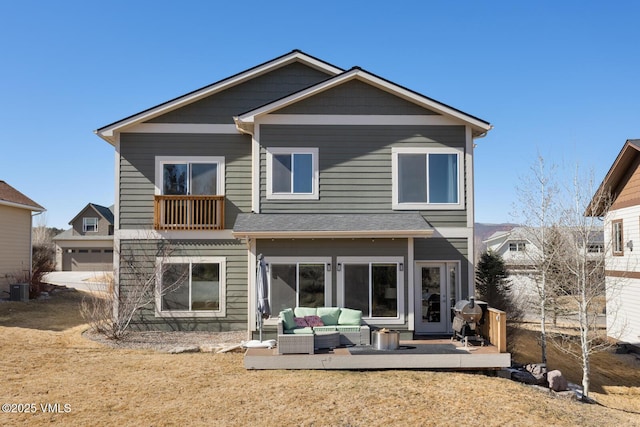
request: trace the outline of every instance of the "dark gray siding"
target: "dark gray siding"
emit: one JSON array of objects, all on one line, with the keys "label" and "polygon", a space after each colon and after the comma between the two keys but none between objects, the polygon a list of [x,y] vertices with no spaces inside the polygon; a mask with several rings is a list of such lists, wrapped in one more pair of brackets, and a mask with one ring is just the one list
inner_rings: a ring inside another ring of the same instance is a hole
[{"label": "dark gray siding", "polygon": [[[292,125],[262,125],[260,129],[261,149],[261,213],[392,213],[392,147],[465,147],[465,130],[463,126],[317,126]],[[320,185],[320,200],[266,200],[266,147],[319,147]],[[434,226],[466,226],[466,210],[453,211],[427,211],[422,213]]]},{"label": "dark gray siding", "polygon": [[[192,319],[183,317],[169,318],[155,317],[154,299],[151,295],[147,300],[151,302],[133,318],[132,328],[142,330],[191,330],[214,331],[247,330],[248,299],[247,256],[246,246],[241,242],[236,240],[164,242],[166,252],[159,251],[159,241],[142,241],[122,240],[121,245],[120,278],[120,292],[126,300],[127,292],[131,296],[132,288],[141,286],[141,280],[152,279],[156,272],[155,264],[157,253],[165,253],[171,256],[213,256],[226,258],[226,317]],[[138,273],[134,274],[132,270],[127,267],[127,259],[133,252]]]},{"label": "dark gray siding", "polygon": [[225,228],[232,229],[238,212],[251,212],[251,139],[248,135],[218,134],[121,134],[120,179],[120,228],[125,229],[151,228],[153,221],[153,206],[155,171],[155,156],[225,156],[226,177],[225,182]]},{"label": "dark gray siding", "polygon": [[150,123],[200,123],[233,124],[233,117],[327,79],[329,75],[300,63],[292,63],[263,75],[256,77],[251,80],[228,89],[191,104],[148,121]]},{"label": "dark gray siding", "polygon": [[436,113],[358,80],[352,80],[334,88],[333,88],[274,112],[278,114],[342,114],[365,115],[432,115]]}]

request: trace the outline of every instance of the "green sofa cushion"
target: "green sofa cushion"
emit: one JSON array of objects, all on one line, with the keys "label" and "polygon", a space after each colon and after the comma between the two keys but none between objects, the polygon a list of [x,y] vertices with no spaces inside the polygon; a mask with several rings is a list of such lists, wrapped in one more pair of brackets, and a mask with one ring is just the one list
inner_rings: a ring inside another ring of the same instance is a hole
[{"label": "green sofa cushion", "polygon": [[317,309],[314,307],[295,307],[294,309],[294,313],[296,317],[303,317],[308,316],[317,315]]},{"label": "green sofa cushion", "polygon": [[351,325],[360,326],[362,318],[362,311],[358,310],[355,310],[347,308],[342,308],[340,312],[340,316],[339,318],[338,325]]},{"label": "green sofa cushion", "polygon": [[281,311],[279,315],[280,317],[283,321],[283,329],[287,330],[291,330],[296,328],[297,326],[294,320],[294,313],[292,309],[290,308],[284,309],[286,310]]},{"label": "green sofa cushion", "polygon": [[284,332],[286,334],[313,334],[314,332],[312,328],[310,327],[303,327],[305,328],[285,329]]},{"label": "green sofa cushion", "polygon": [[318,307],[317,310],[317,315],[320,316],[325,326],[337,325],[339,320],[340,314],[340,308],[334,307]]}]

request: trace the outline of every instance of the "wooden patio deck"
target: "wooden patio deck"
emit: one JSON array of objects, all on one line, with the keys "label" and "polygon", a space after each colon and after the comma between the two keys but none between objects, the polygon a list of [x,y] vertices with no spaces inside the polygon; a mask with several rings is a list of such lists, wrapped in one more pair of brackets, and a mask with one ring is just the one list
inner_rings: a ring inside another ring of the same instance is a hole
[{"label": "wooden patio deck", "polygon": [[511,353],[502,353],[493,345],[465,347],[461,342],[444,339],[428,339],[424,340],[400,340],[400,349],[392,351],[377,351],[369,347],[342,347],[331,350],[320,350],[315,354],[292,354],[278,355],[276,349],[248,348],[244,357],[244,365],[246,369],[258,370],[277,369],[304,370],[366,370],[389,369],[437,369],[470,370],[500,369],[511,366]]}]

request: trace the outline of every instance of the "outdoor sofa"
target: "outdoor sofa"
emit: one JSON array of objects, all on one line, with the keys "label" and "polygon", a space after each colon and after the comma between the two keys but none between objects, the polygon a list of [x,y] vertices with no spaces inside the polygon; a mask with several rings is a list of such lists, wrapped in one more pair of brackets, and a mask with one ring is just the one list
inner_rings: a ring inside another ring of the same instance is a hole
[{"label": "outdoor sofa", "polygon": [[313,353],[313,335],[339,331],[339,345],[370,345],[370,327],[362,323],[362,311],[345,308],[331,307],[320,307],[316,308],[306,307],[286,308],[280,312],[277,327],[279,353]]}]

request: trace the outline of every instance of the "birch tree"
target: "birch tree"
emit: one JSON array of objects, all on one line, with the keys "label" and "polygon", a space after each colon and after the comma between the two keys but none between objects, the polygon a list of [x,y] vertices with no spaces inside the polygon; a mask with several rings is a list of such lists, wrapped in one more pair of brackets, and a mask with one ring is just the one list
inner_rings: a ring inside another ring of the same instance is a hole
[{"label": "birch tree", "polygon": [[550,244],[551,238],[549,231],[558,218],[558,206],[559,188],[553,177],[554,166],[549,167],[543,158],[539,155],[535,164],[531,166],[531,174],[520,178],[522,183],[517,187],[518,203],[516,213],[526,231],[527,237],[535,248],[526,248],[525,253],[536,272],[534,276],[535,284],[538,297],[538,306],[540,318],[541,363],[547,364],[547,332],[546,328],[547,316],[547,309],[554,293],[552,283],[549,279],[555,255],[555,247]]},{"label": "birch tree", "polygon": [[[575,326],[564,333],[556,333],[553,342],[557,344],[560,350],[575,357],[582,364],[582,384],[584,396],[588,397],[590,389],[591,355],[612,346],[606,335],[606,330],[598,325],[598,317],[602,314],[605,301],[605,255],[603,226],[602,222],[593,212],[593,206],[605,206],[605,211],[610,205],[610,196],[602,189],[595,190],[593,174],[582,176],[576,166],[575,174],[567,193],[566,201],[560,223],[565,235],[556,251],[556,260],[565,279],[561,288],[564,298],[570,302],[570,306],[575,308]],[[575,345],[577,335],[579,345]]]}]

